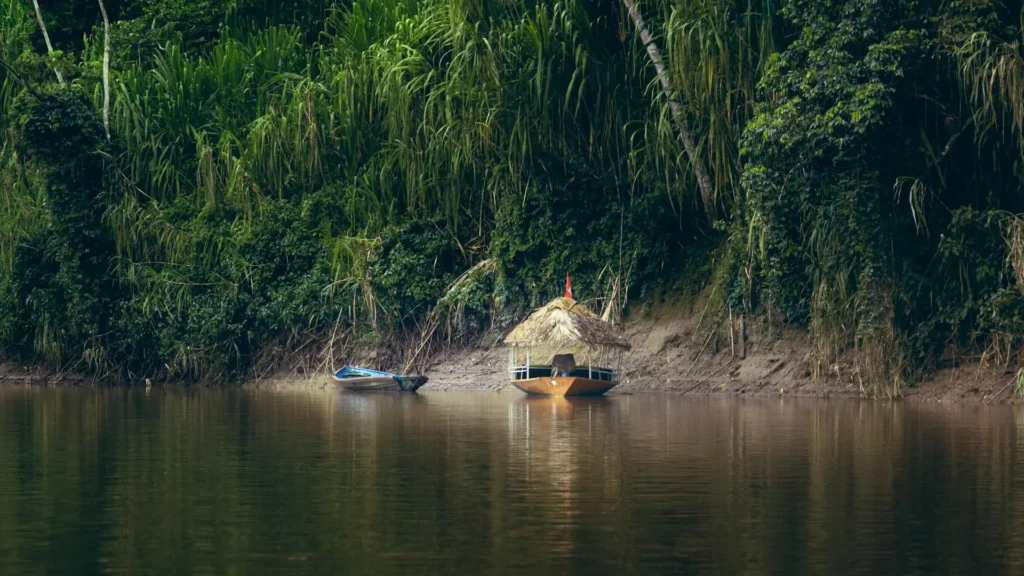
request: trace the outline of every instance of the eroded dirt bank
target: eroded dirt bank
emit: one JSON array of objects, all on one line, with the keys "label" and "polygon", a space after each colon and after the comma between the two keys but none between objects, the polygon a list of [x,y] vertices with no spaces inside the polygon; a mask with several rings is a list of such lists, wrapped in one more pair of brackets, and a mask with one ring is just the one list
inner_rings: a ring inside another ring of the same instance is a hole
[{"label": "eroded dirt bank", "polygon": [[[833,366],[828,375],[812,379],[809,342],[805,331],[770,325],[764,317],[747,324],[746,357],[741,359],[737,325],[731,336],[726,322],[708,319],[702,301],[689,306],[664,306],[634,313],[624,326],[624,331],[633,348],[625,359],[623,382],[609,394],[666,393],[704,395],[718,394],[760,396],[862,397],[862,392],[850,365]],[[1007,385],[1017,370],[981,366],[975,361],[967,361],[960,366],[940,371],[929,380],[901,390],[903,398],[927,401],[1008,403],[1021,401]],[[499,343],[449,351],[433,359],[427,373],[430,379],[423,391],[473,390],[478,391],[513,390],[507,380],[508,349]],[[331,386],[327,378],[304,379],[286,376],[247,385],[254,388],[269,389]]]},{"label": "eroded dirt bank", "polygon": [[[737,327],[731,335],[727,323],[708,318],[702,301],[689,306],[663,306],[633,313],[623,327],[632,349],[625,357],[623,382],[609,394],[673,393],[671,394],[758,396],[862,397],[862,393],[851,365],[830,366],[830,373],[815,380],[811,374],[810,349],[806,331],[770,325],[764,317],[747,323],[746,355],[742,359]],[[426,373],[430,379],[423,391],[515,391],[507,382],[508,349],[493,334],[486,343],[468,349],[450,350],[432,360]],[[901,389],[902,398],[938,402],[1022,403],[1009,383],[1017,368],[982,366],[968,359],[957,367],[942,370],[926,381]],[[91,385],[91,380],[74,374],[53,375],[36,369],[0,364],[0,385]],[[251,381],[243,386],[250,389],[271,390],[322,388],[334,386],[326,375],[302,375],[283,372],[274,377]]]}]

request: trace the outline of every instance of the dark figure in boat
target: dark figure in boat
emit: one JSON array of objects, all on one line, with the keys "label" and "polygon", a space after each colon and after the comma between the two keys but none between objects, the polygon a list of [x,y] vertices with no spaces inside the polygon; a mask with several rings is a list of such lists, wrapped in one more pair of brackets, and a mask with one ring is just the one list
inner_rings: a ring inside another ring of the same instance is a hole
[{"label": "dark figure in boat", "polygon": [[553,356],[551,367],[551,378],[571,376],[576,369],[577,365],[573,354],[562,354]]}]

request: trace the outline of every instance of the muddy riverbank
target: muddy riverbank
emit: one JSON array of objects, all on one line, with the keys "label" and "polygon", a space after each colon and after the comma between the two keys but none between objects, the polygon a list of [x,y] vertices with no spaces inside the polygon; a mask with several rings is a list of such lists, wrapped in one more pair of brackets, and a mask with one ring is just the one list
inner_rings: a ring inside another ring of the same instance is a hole
[{"label": "muddy riverbank", "polygon": [[[669,393],[690,395],[783,396],[834,398],[855,398],[864,396],[852,365],[839,364],[831,367],[830,373],[813,379],[809,339],[806,331],[770,324],[764,317],[748,323],[745,351],[737,344],[738,328],[730,334],[728,322],[708,321],[701,301],[687,306],[663,306],[633,313],[624,325],[624,333],[633,348],[626,356],[622,383],[609,394]],[[1016,372],[1016,367],[981,365],[977,359],[965,358],[918,383],[901,388],[901,398],[935,402],[1022,403],[1013,386],[1006,386]],[[426,372],[430,379],[422,391],[513,391],[507,380],[508,349],[493,334],[483,345],[449,350],[432,359]],[[43,370],[0,363],[0,385],[86,386],[97,384],[90,379],[74,373],[54,374]],[[254,390],[316,389],[334,386],[326,376],[280,372],[272,377],[249,381],[242,387]]]},{"label": "muddy riverbank", "polygon": [[[745,357],[741,357],[737,328],[730,334],[727,322],[713,323],[704,316],[701,302],[688,306],[660,306],[632,316],[624,325],[624,332],[633,348],[625,358],[623,382],[609,394],[667,393],[692,395],[783,396],[834,398],[856,398],[864,396],[852,366],[840,364],[831,367],[832,373],[813,378],[810,345],[806,331],[771,324],[764,318],[748,323]],[[1022,401],[1007,384],[1016,372],[1016,368],[982,366],[976,359],[966,358],[954,366],[940,370],[925,380],[901,389],[902,398],[933,402],[1012,403]],[[513,391],[507,380],[508,349],[491,337],[490,344],[448,351],[433,359],[426,373],[430,379],[423,391]],[[301,378],[286,374],[246,385],[253,389],[318,388],[331,385],[326,377]]]}]

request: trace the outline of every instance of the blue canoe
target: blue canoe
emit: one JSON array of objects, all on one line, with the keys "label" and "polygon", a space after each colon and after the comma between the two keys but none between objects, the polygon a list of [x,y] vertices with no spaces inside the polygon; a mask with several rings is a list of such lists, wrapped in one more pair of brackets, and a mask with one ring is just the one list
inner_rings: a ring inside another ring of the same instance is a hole
[{"label": "blue canoe", "polygon": [[414,392],[428,381],[426,376],[405,376],[358,367],[346,366],[333,375],[334,381],[340,384],[346,390],[360,391],[367,390],[392,391]]}]

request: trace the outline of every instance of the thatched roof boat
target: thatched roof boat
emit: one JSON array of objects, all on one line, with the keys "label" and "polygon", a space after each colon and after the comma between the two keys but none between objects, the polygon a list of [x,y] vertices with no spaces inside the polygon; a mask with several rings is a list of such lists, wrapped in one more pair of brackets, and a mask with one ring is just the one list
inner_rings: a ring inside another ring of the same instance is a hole
[{"label": "thatched roof boat", "polygon": [[560,396],[601,395],[617,385],[615,369],[620,363],[622,352],[630,349],[630,345],[614,326],[604,321],[588,308],[567,296],[553,300],[535,311],[506,337],[505,341],[510,347],[509,375],[514,386],[529,394]]},{"label": "thatched roof boat", "polygon": [[607,347],[628,350],[632,347],[611,324],[604,321],[588,308],[572,299],[562,297],[555,299],[535,311],[506,337],[505,342],[510,345],[532,345],[545,344],[553,346],[587,346],[596,348]]}]

